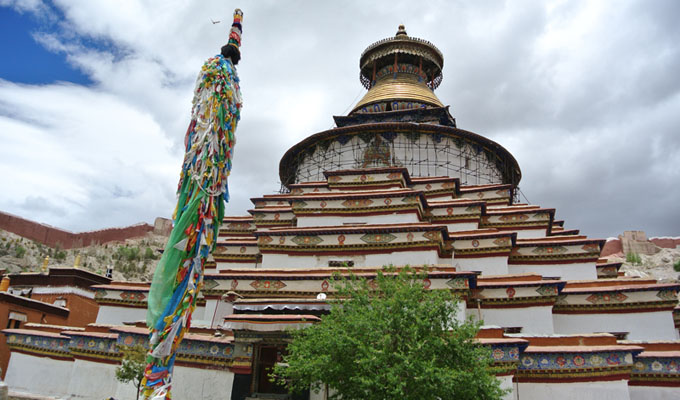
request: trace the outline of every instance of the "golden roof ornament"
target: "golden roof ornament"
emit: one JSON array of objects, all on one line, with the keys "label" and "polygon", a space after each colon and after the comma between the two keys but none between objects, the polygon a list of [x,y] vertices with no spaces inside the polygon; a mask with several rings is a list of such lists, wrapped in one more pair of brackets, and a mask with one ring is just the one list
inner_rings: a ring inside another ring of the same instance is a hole
[{"label": "golden roof ornament", "polygon": [[359,102],[350,114],[357,112],[376,112],[400,110],[406,108],[420,108],[443,107],[442,103],[433,92],[439,85],[442,79],[443,55],[433,44],[425,40],[408,36],[404,24],[398,26],[396,35],[371,44],[362,54],[360,58],[360,81],[369,91]]},{"label": "golden roof ornament", "polygon": [[41,269],[42,273],[47,273],[48,271],[48,265],[50,257],[48,256],[46,256],[43,262]]}]

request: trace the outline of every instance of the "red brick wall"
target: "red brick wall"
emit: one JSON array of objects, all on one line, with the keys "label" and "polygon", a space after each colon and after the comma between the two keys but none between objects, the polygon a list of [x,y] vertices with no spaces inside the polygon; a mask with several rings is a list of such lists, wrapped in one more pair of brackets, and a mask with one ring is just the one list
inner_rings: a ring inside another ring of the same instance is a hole
[{"label": "red brick wall", "polygon": [[623,253],[623,248],[622,243],[620,239],[615,239],[611,240],[608,240],[603,247],[600,254],[601,257],[606,257],[610,255],[619,253]]},{"label": "red brick wall", "polygon": [[90,323],[94,323],[98,314],[99,306],[97,302],[93,299],[91,299],[71,293],[67,294],[36,294],[34,293],[30,295],[32,299],[52,304],[58,299],[66,299],[66,307],[71,311],[64,325],[76,327],[85,327]]},{"label": "red brick wall", "polygon": [[58,245],[63,249],[68,249],[87,246],[98,243],[101,244],[116,241],[123,241],[130,238],[143,236],[148,232],[153,231],[154,227],[147,224],[140,224],[122,228],[110,228],[96,231],[76,233],[70,232],[42,224],[37,223],[20,217],[5,213],[0,212],[0,229],[8,231],[28,239],[33,240],[51,247],[55,247]]},{"label": "red brick wall", "polygon": [[680,238],[653,238],[649,240],[657,246],[663,248],[669,248],[673,249],[680,245]]},{"label": "red brick wall", "polygon": [[[620,239],[615,239],[607,241],[601,252],[601,257],[606,257],[613,254],[619,253],[623,253],[622,243]],[[669,248],[673,249],[680,245],[680,238],[652,238],[648,240],[655,245],[661,248]]]}]

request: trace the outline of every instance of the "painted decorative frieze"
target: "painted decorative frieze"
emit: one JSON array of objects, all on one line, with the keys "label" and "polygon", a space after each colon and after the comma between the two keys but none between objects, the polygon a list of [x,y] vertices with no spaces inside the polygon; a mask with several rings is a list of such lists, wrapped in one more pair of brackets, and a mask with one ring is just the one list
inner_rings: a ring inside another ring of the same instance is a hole
[{"label": "painted decorative frieze", "polygon": [[249,210],[252,215],[255,224],[257,228],[280,226],[293,226],[295,225],[294,221],[295,217],[292,207],[288,206],[289,207],[276,207],[278,208],[271,207]]},{"label": "painted decorative frieze", "polygon": [[548,230],[550,226],[555,210],[553,209],[542,209],[538,207],[526,207],[488,208],[487,206],[486,212],[482,217],[480,221],[480,228],[513,229],[543,229]]},{"label": "painted decorative frieze", "polygon": [[642,348],[634,346],[613,346],[530,346],[521,354],[518,368],[515,374],[515,381],[520,382],[589,382],[606,381],[614,379],[627,379],[632,371],[635,355],[641,352]]},{"label": "painted decorative frieze", "polygon": [[613,280],[609,279],[601,281],[583,281],[567,284],[554,308],[553,313],[562,314],[577,313],[626,312],[672,311],[678,303],[677,295],[680,288],[680,284],[657,284],[650,281],[626,279]]},{"label": "painted decorative frieze", "polygon": [[231,236],[240,237],[247,236],[251,234],[256,228],[254,221],[251,215],[247,217],[227,217],[223,218],[222,225],[221,223],[219,234],[220,237],[233,237]]},{"label": "painted decorative frieze", "polygon": [[213,255],[215,261],[222,263],[235,263],[250,262],[255,263],[261,261],[261,256],[257,245],[257,241],[254,237],[251,239],[236,239],[220,240],[216,245]]},{"label": "painted decorative frieze", "polygon": [[333,252],[378,251],[389,247],[389,251],[410,251],[416,248],[437,250],[443,254],[446,228],[442,226],[419,224],[404,224],[400,225],[374,225],[368,226],[296,228],[256,231],[255,235],[258,239],[260,253],[278,253],[287,254],[305,252],[313,252],[320,255],[326,252]]},{"label": "painted decorative frieze", "polygon": [[672,351],[661,351],[647,350],[636,356],[634,366],[630,378],[629,385],[634,386],[652,386],[673,387],[680,388],[680,351],[676,350]]},{"label": "painted decorative frieze", "polygon": [[16,351],[43,356],[47,356],[60,359],[71,358],[69,351],[69,345],[70,337],[56,333],[21,329],[7,329],[2,331],[6,338],[6,343],[11,351]]},{"label": "painted decorative frieze", "polygon": [[453,258],[469,258],[506,256],[510,254],[512,246],[516,239],[516,233],[512,232],[500,232],[493,230],[480,230],[476,231],[460,232],[449,233],[449,239],[446,244],[450,244],[453,250]]},{"label": "painted decorative frieze", "polygon": [[[250,296],[259,298],[264,292],[276,298],[280,296],[297,297],[302,294],[314,297],[320,292],[326,292],[333,293],[336,289],[331,283],[335,273],[347,274],[347,268],[325,268],[310,270],[255,270],[249,269],[235,270],[226,270],[216,274],[209,273],[205,275],[203,292],[206,298],[218,298],[229,291],[233,291],[246,298]],[[471,272],[460,272],[451,267],[431,266],[427,273],[428,289],[459,289],[466,290],[476,285],[476,275]],[[370,280],[375,278],[377,268],[352,268],[352,274]]]},{"label": "painted decorative frieze", "polygon": [[460,192],[457,197],[458,198],[466,199],[483,200],[488,204],[499,205],[509,205],[512,201],[512,185],[501,185],[491,184],[493,185],[469,186],[464,186],[460,187]]},{"label": "painted decorative frieze", "polygon": [[130,307],[136,307],[145,308],[149,289],[149,284],[143,285],[131,285],[121,282],[108,285],[96,285],[91,288],[95,290],[95,301],[100,305],[118,305]]},{"label": "painted decorative frieze", "polygon": [[588,239],[582,236],[576,237],[555,237],[536,239],[517,239],[516,243],[509,258],[509,264],[573,263],[596,262],[599,257],[599,249],[596,253],[592,249],[598,249],[604,244],[604,240],[592,239]]},{"label": "painted decorative frieze", "polygon": [[565,282],[559,281],[542,281],[538,275],[536,281],[512,281],[510,277],[506,280],[502,279],[492,279],[488,280],[480,278],[468,301],[468,308],[474,308],[478,306],[482,308],[508,308],[538,306],[550,306],[554,304],[560,291],[564,286]]}]

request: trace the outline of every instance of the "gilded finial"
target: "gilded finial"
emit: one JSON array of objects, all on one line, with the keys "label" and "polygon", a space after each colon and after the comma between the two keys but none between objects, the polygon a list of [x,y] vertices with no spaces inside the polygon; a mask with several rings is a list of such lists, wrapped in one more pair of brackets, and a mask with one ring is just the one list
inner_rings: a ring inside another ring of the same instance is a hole
[{"label": "gilded finial", "polygon": [[43,273],[47,273],[48,271],[49,256],[46,256],[43,262],[41,269]]},{"label": "gilded finial", "polygon": [[75,258],[73,268],[78,268],[80,263],[80,260],[81,256],[79,252],[78,254]]},{"label": "gilded finial", "polygon": [[406,33],[405,26],[402,24],[401,23],[398,27],[398,32],[397,30],[396,36],[407,36],[407,31]]}]

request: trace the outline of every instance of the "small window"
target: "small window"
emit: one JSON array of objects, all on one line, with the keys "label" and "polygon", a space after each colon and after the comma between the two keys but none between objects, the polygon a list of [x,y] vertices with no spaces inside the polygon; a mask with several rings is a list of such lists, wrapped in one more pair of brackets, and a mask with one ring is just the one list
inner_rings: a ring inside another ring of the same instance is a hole
[{"label": "small window", "polygon": [[10,310],[8,318],[7,329],[19,329],[22,323],[28,322],[27,321],[27,315],[22,313],[11,311]]},{"label": "small window", "polygon": [[56,306],[62,307],[66,308],[67,302],[67,300],[62,298],[58,298],[60,299],[56,299],[53,304]]}]

